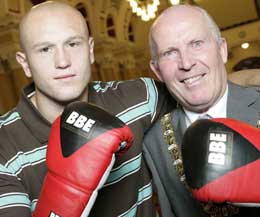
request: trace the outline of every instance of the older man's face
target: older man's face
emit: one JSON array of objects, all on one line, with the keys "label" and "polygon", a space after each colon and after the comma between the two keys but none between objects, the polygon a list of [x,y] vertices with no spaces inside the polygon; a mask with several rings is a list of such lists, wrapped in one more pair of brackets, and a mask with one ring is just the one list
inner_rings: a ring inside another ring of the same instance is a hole
[{"label": "older man's face", "polygon": [[169,89],[179,100],[186,109],[196,112],[200,112],[206,110],[217,102],[225,92],[227,81],[224,64],[227,58],[226,43],[224,40],[218,42],[212,33],[205,19],[202,14],[191,8],[185,9],[166,14],[157,23],[154,28],[153,37],[156,43],[158,58],[156,67],[152,66],[153,70],[160,80],[164,81]]}]

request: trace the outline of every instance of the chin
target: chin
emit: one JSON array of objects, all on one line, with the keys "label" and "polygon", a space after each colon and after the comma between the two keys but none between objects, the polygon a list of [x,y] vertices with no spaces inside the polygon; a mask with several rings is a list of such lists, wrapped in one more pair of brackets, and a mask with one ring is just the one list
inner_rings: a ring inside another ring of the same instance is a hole
[{"label": "chin", "polygon": [[71,102],[80,100],[78,96],[72,95],[68,95],[64,96],[64,93],[63,95],[59,97],[57,96],[55,97],[56,101],[60,103],[61,104],[65,104],[63,105],[67,104],[71,103]]},{"label": "chin", "polygon": [[210,105],[208,101],[204,102],[206,101],[192,101],[194,102],[189,102],[191,103],[187,105],[188,109],[194,112],[197,112],[198,113],[207,111],[209,109]]}]

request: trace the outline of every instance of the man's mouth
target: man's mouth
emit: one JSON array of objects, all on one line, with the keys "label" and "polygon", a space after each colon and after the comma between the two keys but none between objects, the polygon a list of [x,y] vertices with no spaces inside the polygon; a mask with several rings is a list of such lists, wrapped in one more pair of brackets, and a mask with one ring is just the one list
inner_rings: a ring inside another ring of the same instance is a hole
[{"label": "man's mouth", "polygon": [[203,75],[200,75],[189,78],[182,80],[183,83],[187,84],[191,84],[201,79],[205,74],[201,74]]},{"label": "man's mouth", "polygon": [[75,76],[75,74],[63,74],[65,75],[56,76],[55,79],[59,80],[60,79],[65,79],[70,78]]}]

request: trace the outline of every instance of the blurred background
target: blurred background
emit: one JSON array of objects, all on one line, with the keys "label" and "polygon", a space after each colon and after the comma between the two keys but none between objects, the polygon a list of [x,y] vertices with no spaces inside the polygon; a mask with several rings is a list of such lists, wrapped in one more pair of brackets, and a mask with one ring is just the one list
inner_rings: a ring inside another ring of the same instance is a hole
[{"label": "blurred background", "polygon": [[[198,5],[207,10],[211,16],[215,19],[228,43],[229,57],[227,65],[228,73],[234,72],[238,70],[252,68],[260,68],[260,0],[59,0],[62,2],[66,2],[79,10],[84,16],[89,27],[90,34],[94,37],[95,43],[95,62],[92,66],[93,80],[120,80],[131,79],[143,76],[154,77],[149,67],[149,63],[150,57],[148,43],[148,34],[150,26],[155,18],[164,9],[172,5],[180,3],[188,3]],[[0,0],[0,114],[4,114],[8,110],[15,106],[19,98],[21,89],[30,82],[25,76],[21,68],[17,63],[15,59],[15,52],[19,50],[18,29],[21,18],[33,5],[43,2],[43,0]]]}]

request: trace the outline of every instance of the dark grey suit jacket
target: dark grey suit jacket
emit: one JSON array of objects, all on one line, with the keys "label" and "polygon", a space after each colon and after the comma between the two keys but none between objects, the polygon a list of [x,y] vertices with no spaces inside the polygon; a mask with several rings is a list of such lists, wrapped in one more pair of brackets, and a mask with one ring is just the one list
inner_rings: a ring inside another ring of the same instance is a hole
[{"label": "dark grey suit jacket", "polygon": [[[148,132],[145,137],[144,144],[144,156],[153,176],[154,185],[158,195],[163,217],[200,217],[205,216],[201,208],[196,201],[192,198],[190,194],[181,182],[173,166],[173,161],[167,149],[168,145],[164,141],[160,121],[157,122]],[[258,112],[260,112],[260,93],[257,88],[247,88],[236,85],[229,82],[228,87],[227,116],[236,119],[249,123],[251,125],[256,126],[258,118]],[[174,128],[177,142],[180,146],[182,139],[186,127],[184,113],[182,109],[177,109],[172,112],[172,121]]]}]

